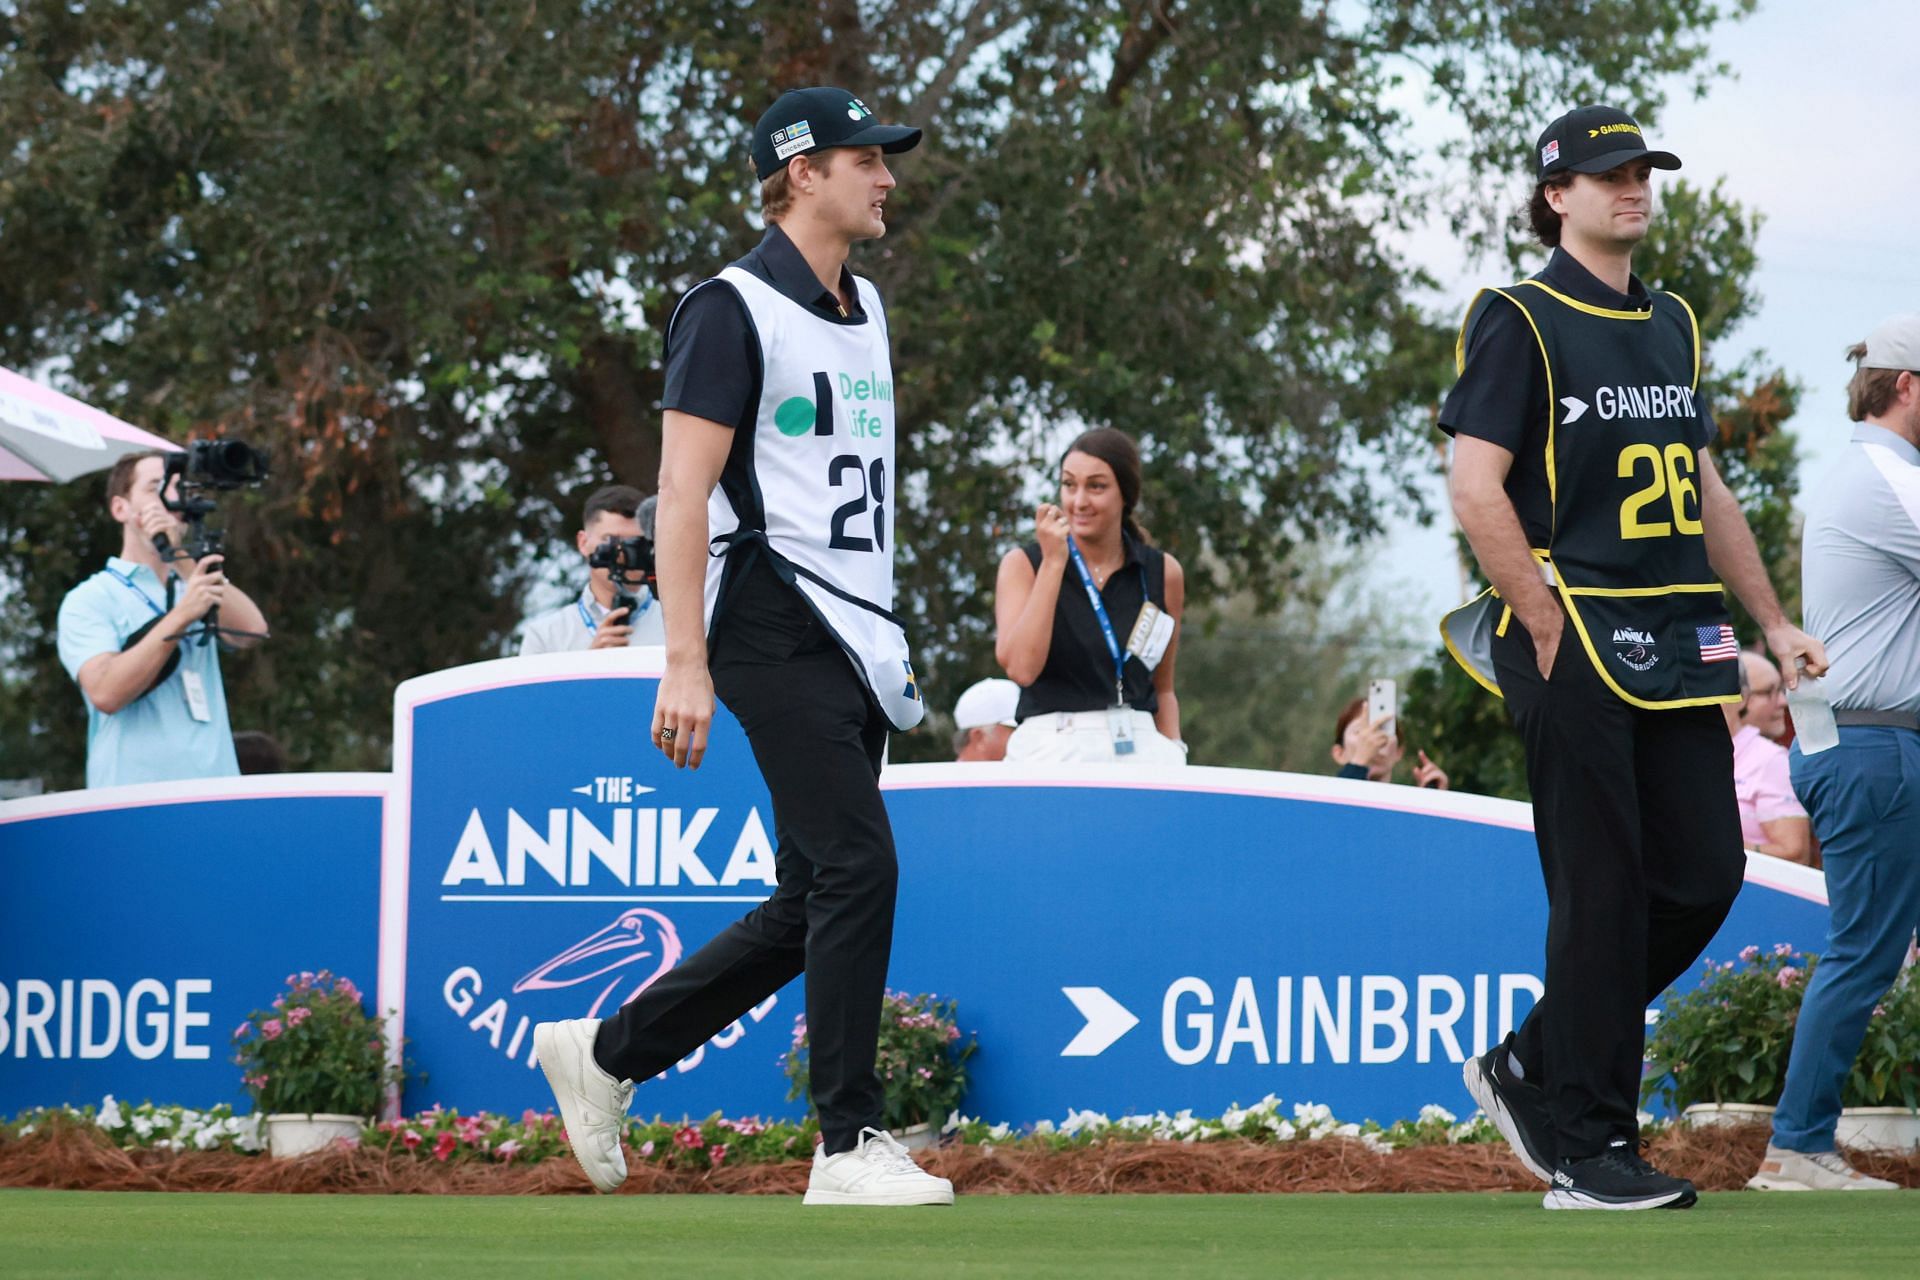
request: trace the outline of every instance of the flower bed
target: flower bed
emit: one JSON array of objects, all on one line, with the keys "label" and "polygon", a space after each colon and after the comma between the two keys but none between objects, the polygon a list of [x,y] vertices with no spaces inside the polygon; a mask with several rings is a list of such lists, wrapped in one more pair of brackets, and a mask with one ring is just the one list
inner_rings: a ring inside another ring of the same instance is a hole
[{"label": "flower bed", "polygon": [[[1391,1126],[1339,1122],[1325,1107],[1268,1100],[1212,1118],[1183,1113],[1111,1118],[1083,1110],[1024,1131],[952,1116],[941,1147],[924,1154],[924,1163],[968,1194],[1539,1190],[1486,1121],[1477,1115],[1462,1122],[1437,1106]],[[101,1108],[35,1110],[0,1128],[0,1185],[129,1190],[487,1194],[584,1194],[591,1189],[565,1148],[563,1130],[552,1114],[525,1112],[519,1119],[437,1110],[368,1128],[358,1141],[294,1160],[264,1157],[252,1117],[172,1107],[126,1106],[109,1099]],[[812,1123],[714,1117],[698,1122],[635,1121],[628,1131],[629,1193],[798,1194],[805,1186],[817,1129]],[[1657,1131],[1651,1158],[1707,1189],[1737,1189],[1756,1166],[1767,1137],[1764,1126],[1739,1129]],[[1920,1158],[1856,1152],[1857,1166],[1911,1186],[1920,1185]]]}]

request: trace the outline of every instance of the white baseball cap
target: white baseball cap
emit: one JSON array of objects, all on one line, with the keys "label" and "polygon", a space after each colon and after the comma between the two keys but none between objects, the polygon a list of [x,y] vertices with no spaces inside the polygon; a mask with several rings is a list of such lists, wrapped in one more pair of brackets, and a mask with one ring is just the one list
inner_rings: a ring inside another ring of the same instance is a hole
[{"label": "white baseball cap", "polygon": [[955,705],[954,716],[956,728],[962,730],[999,724],[1014,726],[1020,687],[1008,678],[989,678],[977,682],[962,693]]},{"label": "white baseball cap", "polygon": [[1859,367],[1872,369],[1920,371],[1920,313],[1911,313],[1890,318],[1873,331],[1865,341],[1866,352],[1858,362]]}]

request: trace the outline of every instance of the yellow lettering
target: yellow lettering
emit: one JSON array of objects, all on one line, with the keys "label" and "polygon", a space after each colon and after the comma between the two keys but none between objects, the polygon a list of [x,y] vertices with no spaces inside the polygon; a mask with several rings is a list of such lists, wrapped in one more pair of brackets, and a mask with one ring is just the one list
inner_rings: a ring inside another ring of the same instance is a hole
[{"label": "yellow lettering", "polygon": [[[1700,511],[1698,491],[1692,479],[1696,463],[1694,452],[1690,446],[1680,441],[1667,446],[1665,453],[1665,470],[1674,518],[1674,526],[1681,534],[1698,535],[1703,533]],[[1693,515],[1687,515],[1688,499],[1692,505]]]},{"label": "yellow lettering", "polygon": [[1618,458],[1617,478],[1632,479],[1637,469],[1636,463],[1645,459],[1653,476],[1649,484],[1630,495],[1622,504],[1619,518],[1621,539],[1626,540],[1671,536],[1672,526],[1667,522],[1643,522],[1639,514],[1649,505],[1659,500],[1667,488],[1667,475],[1660,450],[1652,444],[1638,443],[1622,448]]}]

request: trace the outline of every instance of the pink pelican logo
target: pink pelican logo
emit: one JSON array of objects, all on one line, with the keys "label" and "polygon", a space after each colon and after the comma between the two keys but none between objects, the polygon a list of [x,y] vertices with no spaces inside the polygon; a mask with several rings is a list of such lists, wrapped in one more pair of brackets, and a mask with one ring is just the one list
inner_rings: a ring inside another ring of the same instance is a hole
[{"label": "pink pelican logo", "polygon": [[[657,956],[657,962],[647,976],[620,1001],[622,1005],[644,991],[677,963],[684,951],[673,922],[657,911],[641,908],[627,910],[609,924],[529,972],[511,987],[516,994],[532,990],[555,990],[583,985]],[[630,975],[616,975],[600,993],[584,1017],[598,1017],[608,998]]]}]

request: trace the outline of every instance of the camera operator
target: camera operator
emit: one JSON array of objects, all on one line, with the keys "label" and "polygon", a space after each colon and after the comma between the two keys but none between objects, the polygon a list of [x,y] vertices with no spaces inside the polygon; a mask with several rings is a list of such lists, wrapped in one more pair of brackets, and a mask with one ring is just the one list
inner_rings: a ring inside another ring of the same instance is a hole
[{"label": "camera operator", "polygon": [[[123,456],[108,473],[108,510],[124,530],[121,553],[66,595],[58,614],[57,633],[60,659],[81,689],[89,714],[87,786],[239,775],[219,663],[220,649],[250,646],[267,633],[267,622],[255,602],[226,578],[222,555],[210,554],[192,563],[180,549],[188,528],[163,502],[163,492],[177,500],[177,489],[166,477],[166,456],[152,451]],[[216,607],[223,636],[219,644],[207,643],[200,624]],[[163,539],[167,550],[164,558],[155,541]]]},{"label": "camera operator", "polygon": [[[612,567],[591,567],[586,587],[573,602],[528,620],[523,631],[520,655],[665,644],[661,616],[650,586],[638,584],[622,587],[614,582]],[[650,578],[655,498],[643,498],[636,489],[621,484],[599,488],[587,500],[575,544],[582,557],[592,564],[596,551],[613,540],[607,551],[615,550],[624,539],[643,539],[647,545],[646,574]],[[624,590],[637,601],[631,608],[616,605],[616,597]]]}]

